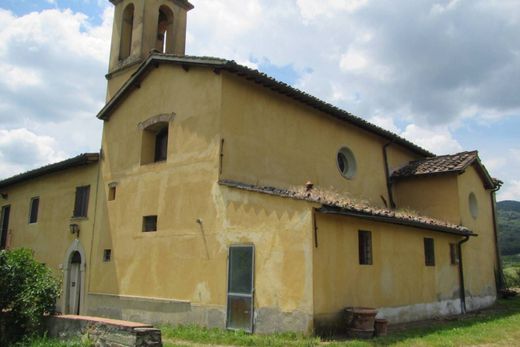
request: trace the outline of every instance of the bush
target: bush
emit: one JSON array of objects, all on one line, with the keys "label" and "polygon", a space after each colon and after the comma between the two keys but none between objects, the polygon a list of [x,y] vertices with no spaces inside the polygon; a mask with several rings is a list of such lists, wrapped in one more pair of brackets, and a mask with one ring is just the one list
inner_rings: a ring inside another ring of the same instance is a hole
[{"label": "bush", "polygon": [[505,278],[506,287],[511,288],[519,288],[520,286],[520,267],[509,267],[505,269],[504,270],[504,280]]},{"label": "bush", "polygon": [[42,328],[44,313],[53,313],[56,300],[60,292],[60,282],[55,278],[50,269],[34,260],[32,252],[26,249],[8,250],[0,250],[0,346],[9,345],[25,336],[37,333]]}]

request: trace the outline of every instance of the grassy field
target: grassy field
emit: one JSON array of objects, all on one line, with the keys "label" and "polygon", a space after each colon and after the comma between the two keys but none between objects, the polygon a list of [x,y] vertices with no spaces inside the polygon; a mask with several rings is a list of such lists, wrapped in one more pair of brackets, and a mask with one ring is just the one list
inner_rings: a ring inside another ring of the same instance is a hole
[{"label": "grassy field", "polygon": [[[369,340],[329,340],[316,337],[306,337],[295,334],[253,335],[242,332],[234,332],[217,329],[207,329],[191,326],[172,327],[168,326],[161,327],[164,347],[193,346],[268,346],[272,347],[281,346],[324,346],[328,347],[347,346],[367,347],[372,346],[514,346],[520,346],[520,296],[507,300],[500,300],[493,308],[484,311],[450,319],[429,321],[420,327],[392,333],[388,336]],[[18,346],[39,347],[87,347],[89,343],[78,341],[61,342],[40,338],[26,341]]]}]

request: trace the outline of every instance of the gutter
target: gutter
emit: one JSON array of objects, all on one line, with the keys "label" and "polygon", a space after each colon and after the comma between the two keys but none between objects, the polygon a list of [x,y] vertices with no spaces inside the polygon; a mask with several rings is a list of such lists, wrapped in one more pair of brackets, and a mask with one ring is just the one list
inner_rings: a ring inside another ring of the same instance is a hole
[{"label": "gutter", "polygon": [[497,267],[497,272],[498,272],[496,280],[496,287],[497,291],[503,290],[505,284],[500,253],[498,237],[498,231],[496,213],[496,201],[495,194],[500,188],[500,184],[493,189],[491,191],[490,195],[492,211],[493,227],[495,243],[495,248]]},{"label": "gutter", "polygon": [[464,278],[463,265],[462,248],[462,244],[468,241],[469,240],[469,236],[465,236],[465,238],[457,243],[458,252],[459,258],[459,267],[458,265],[459,270],[460,292],[461,310],[461,314],[465,314],[466,312],[466,302],[465,291]]},{"label": "gutter", "polygon": [[389,200],[390,208],[395,209],[396,207],[396,203],[395,205],[392,189],[392,180],[390,176],[389,170],[388,157],[387,149],[392,143],[393,145],[393,141],[386,143],[383,147],[383,151],[384,165],[387,190]]}]

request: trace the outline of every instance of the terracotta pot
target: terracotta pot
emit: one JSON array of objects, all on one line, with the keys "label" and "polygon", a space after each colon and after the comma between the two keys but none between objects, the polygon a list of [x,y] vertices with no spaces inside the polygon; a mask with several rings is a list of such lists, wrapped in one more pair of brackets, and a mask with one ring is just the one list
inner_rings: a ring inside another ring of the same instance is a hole
[{"label": "terracotta pot", "polygon": [[374,329],[375,318],[377,314],[377,310],[372,308],[358,307],[346,308],[347,324],[349,329],[361,330],[368,331],[373,331]]},{"label": "terracotta pot", "polygon": [[387,334],[388,321],[384,319],[376,319],[375,322],[375,335],[378,336],[386,336]]}]

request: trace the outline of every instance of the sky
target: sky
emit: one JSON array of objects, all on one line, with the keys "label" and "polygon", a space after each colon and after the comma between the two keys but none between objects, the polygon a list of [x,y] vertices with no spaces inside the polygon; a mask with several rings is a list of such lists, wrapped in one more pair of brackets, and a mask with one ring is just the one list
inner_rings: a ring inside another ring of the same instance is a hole
[{"label": "sky", "polygon": [[[195,9],[188,13],[187,54],[227,58],[257,69],[387,129],[439,155],[477,149],[491,175],[505,181],[497,200],[520,199],[520,0],[509,0],[192,0]],[[107,0],[0,0],[0,152],[0,179],[86,152],[99,151],[102,123],[95,116],[104,103],[113,11],[113,5]]]}]

